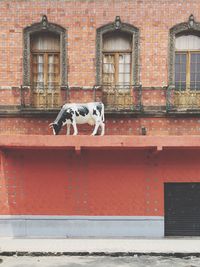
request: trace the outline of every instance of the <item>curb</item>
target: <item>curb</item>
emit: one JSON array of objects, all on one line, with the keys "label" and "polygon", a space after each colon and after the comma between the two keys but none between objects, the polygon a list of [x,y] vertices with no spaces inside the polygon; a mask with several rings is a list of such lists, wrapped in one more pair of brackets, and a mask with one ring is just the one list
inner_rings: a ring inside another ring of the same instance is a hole
[{"label": "curb", "polygon": [[187,253],[181,252],[183,253],[177,252],[179,253],[174,252],[166,253],[152,252],[148,253],[140,252],[116,252],[112,253],[108,252],[33,252],[19,251],[21,252],[13,251],[3,251],[5,252],[0,252],[0,256],[5,256],[9,257],[16,256],[21,257],[25,256],[38,257],[53,256],[57,257],[62,256],[99,256],[118,257],[131,257],[150,256],[172,257],[179,258],[196,257],[200,257],[200,252],[198,253]]}]

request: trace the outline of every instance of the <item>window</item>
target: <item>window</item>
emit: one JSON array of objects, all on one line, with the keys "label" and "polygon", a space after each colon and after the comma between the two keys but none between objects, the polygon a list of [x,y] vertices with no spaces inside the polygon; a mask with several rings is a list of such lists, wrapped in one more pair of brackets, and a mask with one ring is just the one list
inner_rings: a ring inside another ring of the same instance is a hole
[{"label": "window", "polygon": [[67,86],[67,75],[66,52],[67,43],[66,36],[66,30],[62,27],[48,21],[47,16],[43,15],[41,21],[33,24],[24,29],[24,35],[23,79],[23,86],[31,92],[22,95],[22,101],[24,106],[44,109],[45,108],[55,108],[60,107],[62,103],[61,94],[61,87],[64,88]]},{"label": "window", "polygon": [[43,89],[53,90],[57,88],[60,83],[60,43],[59,36],[55,34],[49,33],[41,33],[37,34],[33,34],[31,37],[31,52],[32,62],[31,66],[32,74],[31,76],[32,80],[32,85],[34,89],[45,90]]},{"label": "window", "polygon": [[96,84],[101,85],[102,91],[102,99],[107,109],[129,109],[133,110],[139,107],[140,97],[136,97],[137,91],[135,89],[139,84],[139,30],[132,25],[121,22],[120,16],[117,16],[114,22],[105,25],[97,29],[96,44]]},{"label": "window", "polygon": [[183,35],[180,35],[176,37],[175,44],[175,88],[181,90],[189,89],[194,90],[200,90],[200,37],[195,35],[187,34]]},{"label": "window", "polygon": [[118,85],[119,87],[130,86],[131,82],[131,72],[132,40],[132,36],[124,33],[118,33],[108,33],[103,36],[103,60],[102,77],[103,85]]},{"label": "window", "polygon": [[200,23],[195,21],[195,17],[191,14],[186,22],[183,22],[173,26],[170,30],[169,49],[169,66],[168,77],[167,104],[167,111],[174,111],[178,112],[181,111],[187,112],[187,110],[193,110],[195,113],[200,107]]}]

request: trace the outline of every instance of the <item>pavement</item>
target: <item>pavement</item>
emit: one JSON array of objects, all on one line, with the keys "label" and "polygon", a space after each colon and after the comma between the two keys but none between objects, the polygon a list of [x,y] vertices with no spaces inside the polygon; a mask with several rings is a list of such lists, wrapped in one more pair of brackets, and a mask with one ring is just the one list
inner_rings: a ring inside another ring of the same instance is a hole
[{"label": "pavement", "polygon": [[30,254],[43,255],[52,255],[58,253],[62,255],[101,255],[123,254],[121,255],[138,254],[185,254],[200,255],[200,238],[195,238],[168,238],[154,239],[120,238],[122,239],[114,238],[115,239],[107,238],[103,239],[95,238],[79,238],[57,239],[38,239],[34,238],[30,239],[16,238],[0,238],[0,255],[15,255],[13,254],[22,255]]}]

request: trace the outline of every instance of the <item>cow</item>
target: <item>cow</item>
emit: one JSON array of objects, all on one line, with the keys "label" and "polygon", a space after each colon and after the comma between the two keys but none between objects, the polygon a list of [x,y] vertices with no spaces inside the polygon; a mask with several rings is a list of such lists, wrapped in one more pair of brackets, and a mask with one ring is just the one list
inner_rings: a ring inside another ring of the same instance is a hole
[{"label": "cow", "polygon": [[74,132],[73,135],[78,135],[77,124],[82,124],[87,123],[90,125],[95,125],[94,129],[91,135],[96,135],[98,130],[99,126],[101,127],[101,136],[103,136],[105,132],[104,115],[104,104],[101,102],[91,102],[89,103],[83,103],[85,104],[77,103],[68,103],[63,105],[61,109],[53,123],[49,124],[50,128],[54,129],[53,130],[53,134],[57,136],[62,127],[62,126],[67,125],[67,135],[71,134],[70,133],[70,127],[72,124]]}]

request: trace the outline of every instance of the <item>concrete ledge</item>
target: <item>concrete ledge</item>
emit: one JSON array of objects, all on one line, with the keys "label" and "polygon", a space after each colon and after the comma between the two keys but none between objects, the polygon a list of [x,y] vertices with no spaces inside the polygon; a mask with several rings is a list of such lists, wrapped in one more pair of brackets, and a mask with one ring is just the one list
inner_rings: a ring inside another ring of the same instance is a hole
[{"label": "concrete ledge", "polygon": [[160,216],[22,216],[2,216],[0,218],[0,237],[23,237],[58,238],[81,237],[155,237],[164,237],[164,218]]},{"label": "concrete ledge", "polygon": [[117,135],[107,136],[89,136],[85,135],[71,136],[66,136],[62,135],[58,136],[48,135],[14,135],[8,136],[0,135],[0,149],[8,148],[17,149],[35,149],[33,148],[42,149],[74,149],[78,148],[79,150],[84,149],[115,149],[113,148],[122,149],[154,149],[160,151],[164,149],[182,149],[187,148],[196,149],[200,149],[200,136],[121,136]]}]

